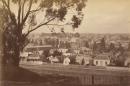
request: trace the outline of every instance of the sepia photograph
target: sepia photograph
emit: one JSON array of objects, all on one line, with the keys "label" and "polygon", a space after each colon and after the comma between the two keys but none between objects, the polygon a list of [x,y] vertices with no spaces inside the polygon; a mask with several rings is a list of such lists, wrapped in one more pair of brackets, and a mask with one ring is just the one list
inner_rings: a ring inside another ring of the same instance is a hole
[{"label": "sepia photograph", "polygon": [[130,86],[130,0],[0,0],[0,86]]}]

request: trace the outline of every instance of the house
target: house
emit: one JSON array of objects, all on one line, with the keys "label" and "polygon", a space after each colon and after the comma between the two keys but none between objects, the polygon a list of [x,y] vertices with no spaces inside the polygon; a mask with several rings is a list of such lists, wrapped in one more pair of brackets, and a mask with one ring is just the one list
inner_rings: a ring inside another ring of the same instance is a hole
[{"label": "house", "polygon": [[20,57],[28,57],[29,53],[30,52],[20,52]]},{"label": "house", "polygon": [[79,49],[75,49],[73,50],[75,54],[79,54],[80,52],[80,50]]},{"label": "house", "polygon": [[41,51],[48,50],[52,49],[52,46],[50,45],[44,45],[40,46],[27,46],[25,47],[25,51],[28,52]]},{"label": "house", "polygon": [[20,64],[29,64],[33,65],[42,64],[43,63],[38,54],[29,54],[31,55],[27,55],[29,56],[25,58],[20,60]]},{"label": "house", "polygon": [[73,54],[69,53],[63,53],[64,56],[71,56]]},{"label": "house", "polygon": [[50,49],[49,52],[51,54],[55,53],[53,52],[57,50],[58,49]]},{"label": "house", "polygon": [[70,64],[70,60],[67,56],[65,59],[64,57],[63,65],[69,65]]},{"label": "house", "polygon": [[28,62],[32,64],[42,64],[42,60],[40,58],[38,54],[33,54],[29,56],[28,55],[27,62]]},{"label": "house", "polygon": [[26,52],[20,52],[20,63],[26,63],[27,62],[27,58],[30,53]]},{"label": "house", "polygon": [[77,64],[81,64],[80,65],[82,64],[83,56],[84,55],[77,55],[76,58],[76,60],[75,60]]},{"label": "house", "polygon": [[130,58],[127,58],[124,63],[124,66],[130,67]]},{"label": "house", "polygon": [[88,55],[92,55],[93,52],[92,49],[84,47],[81,47],[81,51],[82,50],[84,54]]},{"label": "house", "polygon": [[63,48],[59,48],[58,51],[64,53],[66,53],[68,50],[69,49]]},{"label": "house", "polygon": [[110,58],[109,54],[98,54],[100,55],[96,55],[96,56],[93,60],[93,64],[96,66],[106,66],[110,64]]},{"label": "house", "polygon": [[126,52],[126,56],[124,64],[124,66],[130,67],[130,52],[128,52],[130,51]]},{"label": "house", "polygon": [[51,64],[56,63],[60,62],[58,61],[60,60],[56,57],[50,56],[47,58],[49,60]]}]

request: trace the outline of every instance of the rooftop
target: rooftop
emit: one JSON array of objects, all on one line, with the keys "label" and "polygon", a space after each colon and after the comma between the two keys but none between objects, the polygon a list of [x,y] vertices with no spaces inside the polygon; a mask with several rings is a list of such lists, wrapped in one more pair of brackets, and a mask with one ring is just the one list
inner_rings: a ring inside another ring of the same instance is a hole
[{"label": "rooftop", "polygon": [[93,59],[102,60],[110,60],[110,57],[109,56],[111,55],[107,54],[98,54],[100,55],[95,55],[97,56]]}]

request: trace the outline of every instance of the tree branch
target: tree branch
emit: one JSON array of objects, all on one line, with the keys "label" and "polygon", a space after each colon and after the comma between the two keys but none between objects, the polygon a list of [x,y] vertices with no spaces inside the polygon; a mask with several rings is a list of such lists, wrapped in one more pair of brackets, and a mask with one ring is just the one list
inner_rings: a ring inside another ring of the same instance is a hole
[{"label": "tree branch", "polygon": [[42,9],[40,8],[35,9],[37,10],[31,10],[30,13],[33,13],[38,11]]},{"label": "tree branch", "polygon": [[42,24],[40,24],[34,28],[28,31],[26,35],[25,33],[25,38],[27,36],[33,31],[44,25],[46,25],[50,22],[54,20],[56,17],[53,18]]},{"label": "tree branch", "polygon": [[10,9],[10,0],[8,0],[8,6]]},{"label": "tree branch", "polygon": [[[7,14],[10,16],[11,20],[14,20],[14,18],[11,11],[10,6],[10,0],[7,1],[9,2],[7,2],[4,0],[2,0],[3,5],[6,7],[9,13]],[[17,23],[15,21],[14,23],[17,25]],[[8,4],[7,5],[7,3],[8,3]]]},{"label": "tree branch", "polygon": [[8,6],[9,2],[8,3],[8,4],[4,1],[6,0],[2,0],[2,2],[7,8],[9,12],[10,18],[11,16],[11,11],[9,5]]},{"label": "tree branch", "polygon": [[[50,22],[56,18],[56,17],[53,18],[44,23],[40,24],[34,28],[28,31],[24,36],[25,37],[27,37],[30,33],[39,28],[45,25],[53,25],[62,26],[64,25],[52,24],[47,24]],[[36,12],[40,10],[42,8],[38,8],[38,9],[30,11],[29,13]],[[71,4],[66,7],[67,8],[68,8],[74,5]],[[67,25],[71,25],[69,24],[64,24]]]},{"label": "tree branch", "polygon": [[24,0],[22,6],[22,19],[20,20],[23,20],[24,14],[24,8],[26,0]]},{"label": "tree branch", "polygon": [[20,17],[21,13],[21,3],[20,5],[21,1],[22,0],[19,0],[18,3],[19,8],[18,11],[18,19],[17,17],[18,21],[18,27],[20,25],[20,21],[21,21]]},{"label": "tree branch", "polygon": [[50,25],[55,26],[62,26],[67,25],[71,25],[73,24],[69,24],[67,23],[63,25],[57,24],[46,24],[48,25],[52,26]]},{"label": "tree branch", "polygon": [[26,15],[22,21],[21,26],[23,26],[28,17],[29,16],[32,5],[33,0],[30,0],[29,5],[28,11],[27,11]]}]

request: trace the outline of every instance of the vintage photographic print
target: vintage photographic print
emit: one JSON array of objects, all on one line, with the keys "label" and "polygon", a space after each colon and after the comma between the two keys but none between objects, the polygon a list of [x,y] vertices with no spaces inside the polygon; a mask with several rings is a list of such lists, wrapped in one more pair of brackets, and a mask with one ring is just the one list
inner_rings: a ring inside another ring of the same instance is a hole
[{"label": "vintage photographic print", "polygon": [[130,0],[0,0],[0,86],[130,86]]}]

